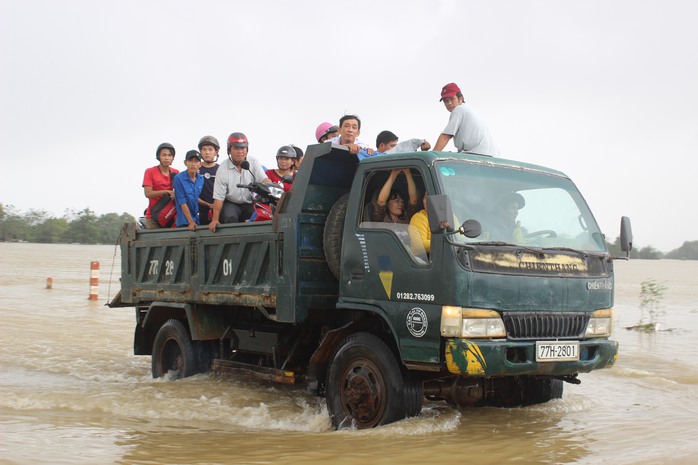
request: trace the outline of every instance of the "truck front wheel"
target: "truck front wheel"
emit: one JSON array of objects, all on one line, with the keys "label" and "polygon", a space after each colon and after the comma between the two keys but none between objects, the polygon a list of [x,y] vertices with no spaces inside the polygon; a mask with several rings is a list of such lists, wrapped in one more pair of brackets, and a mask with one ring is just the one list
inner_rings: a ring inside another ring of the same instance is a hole
[{"label": "truck front wheel", "polygon": [[187,330],[179,320],[170,319],[160,328],[154,340],[152,354],[152,374],[154,378],[168,377],[168,379],[178,379],[194,375],[198,372],[197,359],[192,342]]},{"label": "truck front wheel", "polygon": [[333,424],[336,428],[351,427],[363,429],[386,424],[411,416],[417,416],[421,410],[423,396],[420,382],[411,378],[407,372],[401,368],[393,353],[386,343],[376,336],[368,333],[357,333],[347,337],[341,344],[332,361],[328,375],[326,396],[328,408]]},{"label": "truck front wheel", "polygon": [[553,399],[558,399],[563,397],[563,381],[558,379],[542,378],[529,378],[524,385],[524,405],[532,405],[545,403]]},{"label": "truck front wheel", "polygon": [[560,379],[527,377],[507,377],[494,379],[489,389],[490,394],[488,400],[490,405],[501,407],[512,407],[527,406],[545,403],[553,399],[561,398],[563,394],[563,383]]}]

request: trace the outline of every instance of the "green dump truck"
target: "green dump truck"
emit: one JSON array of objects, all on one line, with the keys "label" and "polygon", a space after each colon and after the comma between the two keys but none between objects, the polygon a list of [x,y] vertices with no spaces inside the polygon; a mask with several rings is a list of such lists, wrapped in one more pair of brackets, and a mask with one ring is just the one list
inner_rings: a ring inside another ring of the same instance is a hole
[{"label": "green dump truck", "polygon": [[[272,221],[221,225],[214,234],[206,228],[149,230],[126,224],[121,237],[121,290],[111,307],[135,307],[134,354],[152,356],[152,376],[177,378],[211,370],[230,374],[247,373],[264,380],[305,386],[313,395],[324,396],[335,427],[369,428],[419,414],[424,399],[443,400],[458,406],[522,406],[561,397],[563,382],[579,383],[578,374],[615,365],[619,344],[610,339],[613,321],[614,258],[608,251],[605,239],[581,194],[566,174],[539,166],[475,154],[423,152],[376,156],[359,161],[344,148],[327,143],[310,146],[291,190],[283,195]],[[393,170],[402,170],[393,187],[408,202],[405,169],[409,171],[426,211],[428,228],[416,231],[413,225],[375,221],[375,198]],[[629,219],[621,219],[621,249],[627,253],[632,245]]]}]

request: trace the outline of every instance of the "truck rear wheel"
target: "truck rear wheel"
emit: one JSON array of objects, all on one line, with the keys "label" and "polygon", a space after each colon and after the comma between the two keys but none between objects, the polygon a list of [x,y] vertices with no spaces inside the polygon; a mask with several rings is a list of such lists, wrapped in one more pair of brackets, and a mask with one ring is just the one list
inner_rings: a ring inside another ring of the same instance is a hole
[{"label": "truck rear wheel", "polygon": [[326,395],[328,408],[333,424],[337,428],[352,427],[363,429],[383,425],[411,416],[416,416],[421,411],[423,396],[420,382],[411,378],[407,372],[400,366],[393,353],[386,343],[376,336],[368,333],[357,333],[347,337],[341,344],[334,357],[329,370]]},{"label": "truck rear wheel", "polygon": [[154,340],[152,354],[152,372],[153,378],[160,378],[166,376],[171,379],[178,379],[191,376],[198,373],[198,364],[193,344],[187,330],[179,320],[170,319],[160,328]]},{"label": "truck rear wheel", "polygon": [[339,280],[340,272],[342,238],[349,197],[348,193],[339,198],[332,207],[327,217],[323,235],[323,246],[327,262],[330,269],[334,276]]}]

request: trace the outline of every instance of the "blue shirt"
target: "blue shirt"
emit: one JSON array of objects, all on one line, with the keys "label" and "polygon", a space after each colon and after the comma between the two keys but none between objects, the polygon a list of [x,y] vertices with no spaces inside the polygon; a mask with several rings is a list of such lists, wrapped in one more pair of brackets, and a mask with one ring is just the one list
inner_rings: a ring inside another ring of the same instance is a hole
[{"label": "blue shirt", "polygon": [[204,182],[204,177],[197,173],[195,181],[192,181],[187,171],[183,171],[175,176],[173,181],[175,198],[175,202],[177,213],[176,227],[185,227],[189,225],[188,221],[182,210],[182,205],[187,204],[190,213],[196,224],[200,224],[198,212],[199,211],[198,200],[203,188]]},{"label": "blue shirt", "polygon": [[368,151],[363,148],[361,148],[358,153],[357,156],[358,160],[360,161],[366,158],[369,158],[375,156],[381,155],[384,153],[375,151],[369,155]]}]

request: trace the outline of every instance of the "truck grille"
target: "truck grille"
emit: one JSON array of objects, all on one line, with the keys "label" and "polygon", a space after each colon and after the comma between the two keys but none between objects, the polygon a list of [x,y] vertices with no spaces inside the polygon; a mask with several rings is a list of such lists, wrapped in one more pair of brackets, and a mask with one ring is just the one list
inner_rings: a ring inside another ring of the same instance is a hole
[{"label": "truck grille", "polygon": [[502,316],[508,336],[510,340],[568,339],[576,339],[582,337],[585,332],[591,315],[587,313],[571,313],[549,312],[524,313],[520,312],[504,312]]}]

